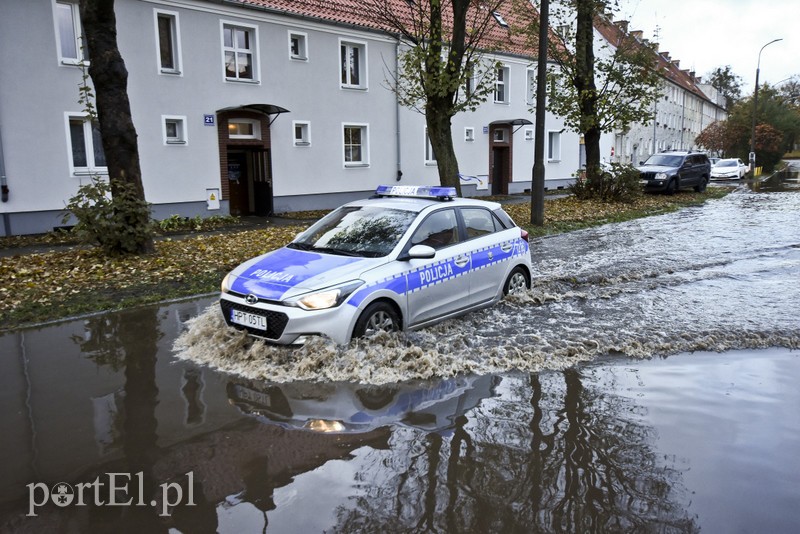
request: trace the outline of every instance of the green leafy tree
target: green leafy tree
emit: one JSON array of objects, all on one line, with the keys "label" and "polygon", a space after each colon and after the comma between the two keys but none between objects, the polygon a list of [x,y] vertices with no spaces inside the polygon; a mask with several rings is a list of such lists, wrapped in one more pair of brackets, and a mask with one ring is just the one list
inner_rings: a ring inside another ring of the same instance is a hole
[{"label": "green leafy tree", "polygon": [[726,100],[726,109],[730,110],[733,106],[741,97],[741,87],[743,83],[742,78],[734,73],[729,65],[724,67],[718,67],[706,75],[706,78],[711,85],[720,91]]},{"label": "green leafy tree", "polygon": [[[113,199],[118,200],[113,207],[114,218],[121,221],[122,226],[130,229],[118,236],[118,245],[110,245],[110,249],[118,253],[142,254],[153,251],[152,233],[148,230],[151,226],[149,210],[141,208],[146,205],[141,174],[136,130],[133,123],[127,89],[127,71],[118,47],[114,0],[80,0],[79,9],[90,63],[88,71],[94,88],[97,118],[102,136],[102,142],[108,168],[110,191]],[[81,98],[90,101],[92,94],[82,89]],[[106,239],[114,239],[113,235]]]},{"label": "green leafy tree", "polygon": [[493,92],[497,65],[483,56],[487,50],[486,37],[491,24],[496,24],[493,13],[503,4],[504,0],[422,0],[408,3],[385,0],[365,0],[363,7],[388,31],[401,35],[402,49],[396,74],[389,74],[387,82],[402,105],[425,115],[428,135],[436,158],[441,185],[455,187],[460,194],[459,168],[452,141],[451,119],[459,112],[476,109]]},{"label": "green leafy tree", "polygon": [[[613,7],[612,2],[596,0],[563,0],[553,10],[551,26],[559,28],[558,32],[553,32],[550,45],[550,56],[557,64],[549,70],[550,85],[548,93],[548,110],[564,118],[566,127],[583,134],[586,152],[586,179],[590,181],[602,179],[600,140],[603,133],[625,130],[633,123],[652,121],[653,104],[660,94],[662,81],[656,67],[657,56],[654,46],[640,41],[629,34],[625,28],[613,24],[603,13]],[[594,38],[596,26],[606,36],[597,43]]]}]

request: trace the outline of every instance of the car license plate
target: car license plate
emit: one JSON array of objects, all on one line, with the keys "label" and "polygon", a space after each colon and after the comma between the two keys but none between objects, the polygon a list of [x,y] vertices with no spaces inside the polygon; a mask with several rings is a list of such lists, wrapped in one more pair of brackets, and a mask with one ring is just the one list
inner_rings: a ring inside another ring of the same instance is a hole
[{"label": "car license plate", "polygon": [[261,330],[267,330],[267,322],[266,317],[234,309],[231,312],[231,322],[240,325]]}]

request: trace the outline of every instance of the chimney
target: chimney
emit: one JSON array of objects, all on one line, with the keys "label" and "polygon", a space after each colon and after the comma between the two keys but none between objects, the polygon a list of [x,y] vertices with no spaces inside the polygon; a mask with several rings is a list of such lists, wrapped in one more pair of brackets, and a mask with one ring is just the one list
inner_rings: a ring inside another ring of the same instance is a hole
[{"label": "chimney", "polygon": [[632,36],[640,42],[643,36],[643,31],[639,30],[634,30],[636,31],[631,31],[631,36]]},{"label": "chimney", "polygon": [[665,51],[663,52],[661,52],[662,57],[667,61],[669,61],[671,60],[669,52]]},{"label": "chimney", "polygon": [[623,20],[619,20],[621,21],[615,21],[614,24],[624,33],[628,33],[629,21]]}]

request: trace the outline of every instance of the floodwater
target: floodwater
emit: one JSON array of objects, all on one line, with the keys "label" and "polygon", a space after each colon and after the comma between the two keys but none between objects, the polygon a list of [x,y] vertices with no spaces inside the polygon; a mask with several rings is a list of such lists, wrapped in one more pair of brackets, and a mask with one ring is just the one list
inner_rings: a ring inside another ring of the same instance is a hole
[{"label": "floodwater", "polygon": [[224,329],[211,297],[103,315],[9,333],[0,338],[0,531],[16,532],[324,532],[796,532],[800,521],[800,350],[800,196],[796,192],[741,188],[723,199],[677,213],[532,241],[536,275],[530,295],[409,335],[388,335],[342,348],[320,339],[301,350],[263,346]]}]

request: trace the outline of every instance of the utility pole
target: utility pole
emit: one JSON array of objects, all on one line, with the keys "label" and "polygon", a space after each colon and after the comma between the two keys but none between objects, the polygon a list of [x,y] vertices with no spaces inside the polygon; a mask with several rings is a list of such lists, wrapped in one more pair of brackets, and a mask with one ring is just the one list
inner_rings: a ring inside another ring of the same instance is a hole
[{"label": "utility pole", "polygon": [[544,226],[544,187],[545,175],[544,152],[546,89],[547,59],[549,21],[549,0],[541,0],[541,4],[539,16],[539,28],[538,51],[535,130],[535,149],[531,193],[531,224],[538,226]]},{"label": "utility pole", "polygon": [[759,82],[760,60],[761,54],[765,48],[769,45],[782,40],[782,37],[771,41],[762,46],[759,52],[758,57],[753,102],[752,123],[750,144],[749,165],[751,174],[751,178],[755,176],[755,134],[757,109]]}]

